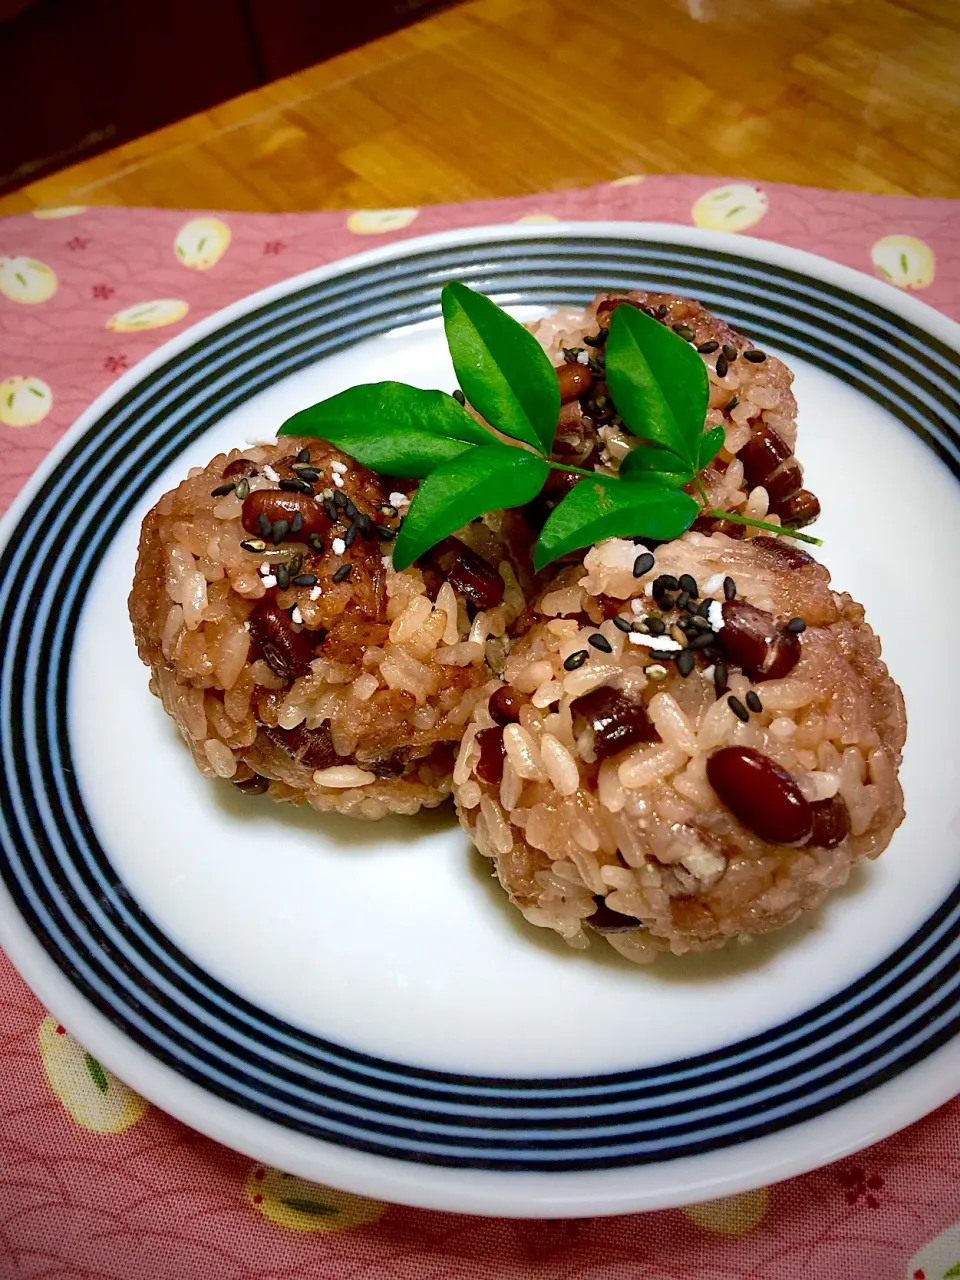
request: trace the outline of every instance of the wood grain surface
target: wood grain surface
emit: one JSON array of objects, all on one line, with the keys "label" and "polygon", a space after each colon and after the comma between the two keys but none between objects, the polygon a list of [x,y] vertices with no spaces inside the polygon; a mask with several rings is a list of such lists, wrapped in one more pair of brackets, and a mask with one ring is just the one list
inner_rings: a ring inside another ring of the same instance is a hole
[{"label": "wood grain surface", "polygon": [[634,173],[693,172],[896,194],[960,197],[960,5],[951,0],[609,0],[587,5],[569,0],[476,0],[31,184],[0,200],[2,214],[72,203],[275,210],[412,205],[570,188]]}]

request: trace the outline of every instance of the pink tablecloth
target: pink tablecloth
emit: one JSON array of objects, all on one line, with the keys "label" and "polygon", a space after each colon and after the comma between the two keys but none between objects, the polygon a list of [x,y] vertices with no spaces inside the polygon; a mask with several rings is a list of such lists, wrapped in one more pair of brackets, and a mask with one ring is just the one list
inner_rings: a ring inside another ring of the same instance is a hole
[{"label": "pink tablecloth", "polygon": [[[960,1100],[852,1160],[776,1186],[687,1209],[611,1219],[547,1222],[478,1219],[382,1205],[289,1179],[204,1139],[148,1105],[106,1072],[43,1009],[0,953],[0,1278],[6,1280],[274,1280],[306,1277],[423,1280],[534,1277],[585,1280],[938,1280],[960,1275]],[[117,375],[182,328],[260,287],[375,244],[480,223],[567,219],[661,220],[741,231],[817,252],[911,290],[947,314],[960,319],[960,209],[955,201],[862,196],[783,186],[735,183],[694,177],[627,178],[595,188],[528,198],[394,211],[274,215],[73,208],[0,221],[0,507],[5,507],[54,442]],[[318,1201],[337,1212],[309,1212]]]}]

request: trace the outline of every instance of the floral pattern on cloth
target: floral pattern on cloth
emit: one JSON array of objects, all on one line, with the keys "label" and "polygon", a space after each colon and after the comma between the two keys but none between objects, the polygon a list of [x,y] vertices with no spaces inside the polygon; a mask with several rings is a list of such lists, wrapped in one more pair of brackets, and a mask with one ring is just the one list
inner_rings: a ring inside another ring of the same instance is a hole
[{"label": "floral pattern on cloth", "polygon": [[[406,1280],[823,1280],[944,1280],[960,1276],[960,1099],[857,1157],[775,1186],[676,1210],[605,1219],[546,1221],[477,1218],[402,1208],[315,1184],[221,1148],[150,1106],[99,1063],[37,1001],[0,952],[0,1277],[4,1280]],[[258,289],[372,246],[436,231],[496,222],[545,224],[564,219],[663,221],[755,235],[820,254],[917,294],[946,314],[960,320],[960,221],[957,201],[871,196],[703,177],[629,175],[587,190],[445,206],[281,215],[68,206],[0,220],[0,510],[7,506],[47,452],[98,394],[171,335]]]}]

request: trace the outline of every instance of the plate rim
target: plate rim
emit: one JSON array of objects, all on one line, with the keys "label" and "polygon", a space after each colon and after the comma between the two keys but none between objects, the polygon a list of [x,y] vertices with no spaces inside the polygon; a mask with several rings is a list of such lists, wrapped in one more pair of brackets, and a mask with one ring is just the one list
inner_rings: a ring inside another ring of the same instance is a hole
[{"label": "plate rim", "polygon": [[[61,973],[19,914],[5,886],[0,882],[0,939],[14,964],[46,1006],[74,1030],[82,1024],[81,1041],[121,1079],[170,1114],[232,1148],[259,1159],[303,1176],[392,1201],[432,1208],[513,1216],[601,1215],[670,1207],[744,1190],[799,1173],[861,1149],[925,1114],[954,1095],[960,1036],[857,1101],[779,1133],[714,1152],[620,1170],[535,1173],[439,1168],[361,1152],[288,1130],[221,1099],[162,1064],[115,1027]],[[592,237],[653,240],[671,244],[690,244],[782,266],[837,286],[895,312],[955,350],[960,350],[960,325],[927,304],[850,267],[776,242],[673,224],[583,221],[524,226],[497,224],[446,231],[384,245],[293,276],[229,304],[159,346],[102,393],[76,420],[22,489],[0,524],[0,545],[5,543],[21,512],[67,452],[92,423],[151,372],[197,341],[274,299],[356,269],[412,256],[425,250],[481,244],[488,240]],[[837,1125],[840,1116],[857,1118],[857,1124]],[[842,1127],[857,1131],[842,1139],[835,1132]]]}]

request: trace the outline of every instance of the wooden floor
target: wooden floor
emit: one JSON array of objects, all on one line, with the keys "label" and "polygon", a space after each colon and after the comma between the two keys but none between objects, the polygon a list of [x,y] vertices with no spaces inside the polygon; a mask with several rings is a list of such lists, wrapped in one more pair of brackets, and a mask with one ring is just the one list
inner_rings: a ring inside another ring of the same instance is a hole
[{"label": "wooden floor", "polygon": [[0,198],[3,214],[65,203],[284,210],[410,205],[576,187],[633,173],[694,172],[888,193],[960,197],[960,3],[956,0],[607,0],[589,5],[569,0],[473,0],[397,34],[239,98]]}]

